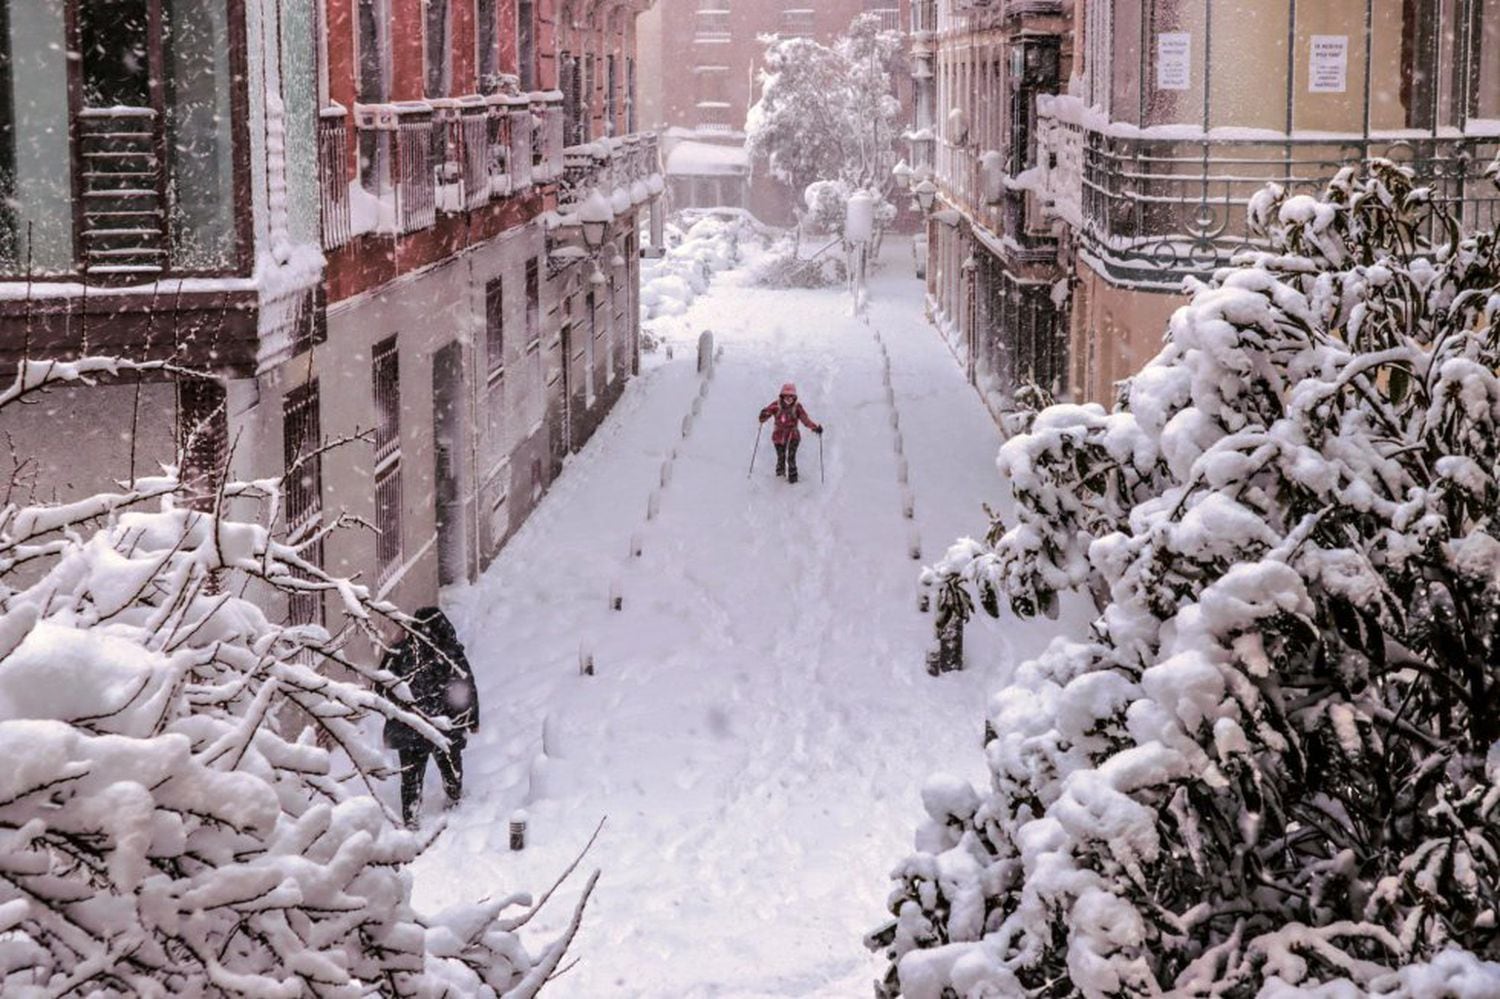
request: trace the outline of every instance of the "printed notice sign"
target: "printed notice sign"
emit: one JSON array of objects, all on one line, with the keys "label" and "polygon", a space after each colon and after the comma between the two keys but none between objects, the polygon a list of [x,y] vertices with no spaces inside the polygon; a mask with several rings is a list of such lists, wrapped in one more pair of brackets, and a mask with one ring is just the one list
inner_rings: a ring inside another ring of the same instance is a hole
[{"label": "printed notice sign", "polygon": [[1157,89],[1184,91],[1190,88],[1191,52],[1191,34],[1183,32],[1157,34]]},{"label": "printed notice sign", "polygon": [[1348,35],[1312,35],[1310,42],[1309,81],[1309,93],[1345,93],[1347,88]]}]

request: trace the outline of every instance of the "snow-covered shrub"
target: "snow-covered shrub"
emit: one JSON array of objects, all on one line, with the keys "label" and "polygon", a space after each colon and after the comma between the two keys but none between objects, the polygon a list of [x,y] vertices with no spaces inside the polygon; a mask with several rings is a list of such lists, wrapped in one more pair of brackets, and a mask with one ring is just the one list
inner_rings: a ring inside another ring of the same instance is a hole
[{"label": "snow-covered shrub", "polygon": [[[68,994],[102,996],[530,996],[553,974],[579,920],[538,954],[529,954],[516,933],[532,914],[501,915],[525,896],[486,901],[426,917],[412,910],[409,867],[423,843],[397,826],[369,790],[384,768],[365,719],[395,716],[440,741],[441,731],[374,692],[372,685],[393,680],[351,653],[393,610],[352,582],[328,575],[271,533],[280,497],[277,481],[221,484],[211,495],[197,495],[170,470],[67,505],[8,503],[0,513],[0,994],[18,999]],[[1,409],[54,383],[122,370],[117,361],[90,358],[70,365],[24,362],[14,387],[0,395]],[[336,627],[282,624],[261,609],[307,591],[327,597]]]},{"label": "snow-covered shrub", "polygon": [[773,245],[749,267],[750,279],[756,285],[773,288],[820,288],[841,286],[848,280],[848,268],[843,255],[835,252],[837,243],[810,252],[805,256],[798,240],[787,236]]},{"label": "snow-covered shrub", "polygon": [[891,959],[885,986],[910,997],[971,996],[1500,996],[1500,721],[1500,481],[1500,244],[1494,231],[1465,237],[1402,168],[1376,162],[1365,175],[1342,171],[1321,200],[1269,188],[1251,204],[1252,226],[1266,243],[1200,285],[1171,321],[1162,351],[1128,384],[1118,407],[1051,406],[1001,449],[1000,466],[1013,485],[1017,521],[956,546],[933,572],[934,583],[976,594],[990,612],[1036,613],[1066,589],[1098,592],[1102,611],[1084,640],[1058,639],[994,697],[987,720],[990,790],[971,799],[946,780],[924,798],[929,816],[912,855],[894,870],[893,923],[876,937]]}]

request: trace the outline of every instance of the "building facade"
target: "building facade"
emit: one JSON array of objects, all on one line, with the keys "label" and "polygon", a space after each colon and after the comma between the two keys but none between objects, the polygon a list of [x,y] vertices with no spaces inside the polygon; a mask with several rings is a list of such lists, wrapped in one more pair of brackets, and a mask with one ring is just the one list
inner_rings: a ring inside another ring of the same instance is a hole
[{"label": "building facade", "polygon": [[938,0],[919,15],[928,30],[916,36],[917,115],[913,162],[929,164],[938,193],[928,227],[931,256],[928,277],[933,315],[996,413],[1013,406],[1016,388],[1032,382],[1055,396],[1111,402],[1117,386],[1155,353],[1186,276],[1205,277],[1246,243],[1245,205],[1266,182],[1315,193],[1346,163],[1380,155],[1408,163],[1470,227],[1496,223],[1496,190],[1481,177],[1500,143],[1500,3],[1495,0],[1335,0],[1310,6],[1289,0],[1252,7],[1205,0],[1019,0],[985,3]]},{"label": "building facade", "polygon": [[[147,0],[44,0],[0,8],[0,205],[0,340],[9,360],[97,353],[172,360],[189,371],[58,392],[5,425],[42,480],[81,494],[171,460],[182,445],[200,466],[246,477],[285,476],[285,534],[308,539],[336,512],[360,517],[372,530],[339,532],[322,541],[317,558],[408,608],[434,602],[440,585],[473,577],[499,550],[559,472],[565,456],[586,441],[637,366],[639,225],[663,190],[654,137],[634,127],[634,19],[645,4],[542,0]],[[291,607],[294,618],[314,619],[319,607]]]},{"label": "building facade", "polygon": [[769,178],[756,173],[744,151],[746,115],[760,93],[759,74],[767,36],[811,38],[826,44],[847,29],[854,17],[867,12],[877,15],[885,28],[901,30],[906,0],[758,0],[661,0],[643,23],[642,58],[652,67],[643,96],[644,121],[663,134],[666,171],[673,207],[745,207],[771,223],[790,221],[793,195]]}]

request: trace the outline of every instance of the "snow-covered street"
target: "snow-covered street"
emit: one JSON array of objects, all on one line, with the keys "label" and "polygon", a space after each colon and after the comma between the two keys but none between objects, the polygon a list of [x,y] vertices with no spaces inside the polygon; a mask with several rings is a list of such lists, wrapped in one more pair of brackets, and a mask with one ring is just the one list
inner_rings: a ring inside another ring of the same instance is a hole
[{"label": "snow-covered street", "polygon": [[[884,916],[885,873],[908,850],[923,778],[956,759],[970,761],[979,778],[982,704],[1015,657],[1039,649],[1056,625],[976,622],[969,628],[970,671],[934,679],[923,671],[932,620],[917,610],[916,539],[928,561],[955,538],[985,526],[981,504],[1000,499],[996,428],[922,311],[921,284],[910,276],[908,246],[895,244],[874,287],[868,324],[852,317],[847,291],[770,291],[746,286],[739,271],[720,276],[678,326],[713,330],[725,351],[684,439],[683,426],[701,392],[690,340],[675,342],[675,359],[647,369],[480,583],[452,594],[453,613],[479,675],[483,727],[466,754],[467,798],[417,871],[417,900],[429,909],[502,891],[543,889],[608,817],[588,864],[604,871],[574,952],[582,961],[552,987],[558,996],[846,996],[866,993],[878,967],[860,941]],[[796,381],[812,418],[825,423],[826,484],[820,481],[817,437],[805,434],[798,486],[777,480],[768,432],[747,480],[758,411],[787,379]],[[529,812],[529,848],[508,852],[509,819],[519,807]],[[915,503],[914,520],[905,520],[896,421]],[[897,420],[893,420],[883,379],[882,340],[890,354]],[[595,676],[579,676],[580,650],[594,658]],[[431,781],[428,812],[442,792]]]}]

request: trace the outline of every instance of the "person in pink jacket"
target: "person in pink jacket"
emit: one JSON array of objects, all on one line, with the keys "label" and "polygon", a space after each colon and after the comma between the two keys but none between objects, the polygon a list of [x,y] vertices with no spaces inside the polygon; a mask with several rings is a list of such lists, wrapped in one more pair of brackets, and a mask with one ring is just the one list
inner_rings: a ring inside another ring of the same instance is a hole
[{"label": "person in pink jacket", "polygon": [[796,457],[800,439],[799,422],[820,436],[823,432],[822,425],[812,420],[798,399],[795,384],[788,382],[782,386],[779,398],[761,410],[759,420],[763,423],[767,420],[774,420],[772,440],[777,454],[777,477],[785,476],[789,483],[796,483],[798,479]]}]

